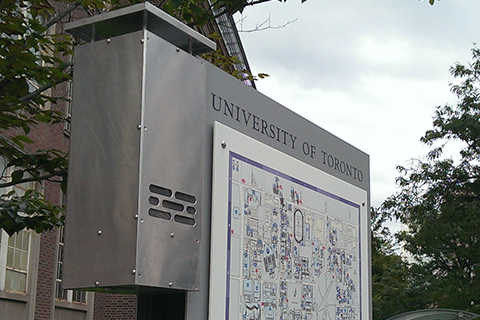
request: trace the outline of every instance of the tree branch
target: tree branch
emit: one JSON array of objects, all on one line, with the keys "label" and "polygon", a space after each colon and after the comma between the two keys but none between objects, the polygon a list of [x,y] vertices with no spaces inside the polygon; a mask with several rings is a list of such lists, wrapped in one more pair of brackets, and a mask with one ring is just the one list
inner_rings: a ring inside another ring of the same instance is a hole
[{"label": "tree branch", "polygon": [[239,32],[243,32],[248,33],[266,30],[269,29],[279,29],[283,28],[292,23],[296,22],[299,19],[295,19],[291,21],[288,21],[281,25],[275,26],[271,26],[271,14],[267,19],[261,23],[255,26],[255,28],[248,30],[244,30],[243,27],[243,22],[244,18],[242,18],[242,28],[237,31]]},{"label": "tree branch", "polygon": [[61,12],[57,15],[53,17],[43,25],[46,29],[48,29],[55,24],[61,20],[70,13],[81,5],[81,2],[76,2],[68,7],[65,11]]},{"label": "tree branch", "polygon": [[[18,104],[27,102],[31,100],[43,92],[51,88],[52,86],[67,80],[67,78],[66,78],[61,81],[46,84],[35,90],[24,96],[20,98],[18,102],[10,103],[9,102],[8,106],[11,107],[18,105]],[[61,64],[61,66],[59,66],[59,70],[63,71],[64,70],[69,66],[73,66],[73,62],[66,62]]]},{"label": "tree branch", "polygon": [[[34,177],[30,177],[22,179],[19,181],[12,182],[14,181],[0,183],[0,188],[3,188],[13,186],[24,183],[31,182],[35,182],[45,180],[53,181],[48,179],[53,177],[65,175],[67,172],[67,170],[60,170],[49,174]],[[62,181],[54,181],[59,183]]]}]

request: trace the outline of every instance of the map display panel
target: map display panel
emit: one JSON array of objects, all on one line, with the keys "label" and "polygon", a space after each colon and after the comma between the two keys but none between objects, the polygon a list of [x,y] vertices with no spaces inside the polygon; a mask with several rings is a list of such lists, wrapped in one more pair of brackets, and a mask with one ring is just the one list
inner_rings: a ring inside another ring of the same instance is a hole
[{"label": "map display panel", "polygon": [[[303,173],[304,180],[291,172],[320,171],[286,156],[288,161],[259,156],[256,152],[247,151],[243,153],[224,149],[224,160],[228,161],[226,195],[228,205],[222,214],[214,210],[212,226],[212,292],[223,297],[222,308],[211,308],[211,312],[222,312],[225,319],[269,320],[362,319],[362,289],[362,256],[367,253],[362,251],[362,209],[365,205],[362,197],[355,196],[353,201],[329,190],[325,183],[316,183],[313,176]],[[222,259],[216,259],[220,254],[218,250],[226,250]],[[220,249],[214,241],[221,241],[226,244]],[[214,281],[221,273],[225,278],[220,281]],[[218,299],[211,295],[211,305]],[[223,268],[216,268],[217,263],[223,264]],[[298,165],[293,170],[290,163]],[[217,237],[217,232],[225,235]]]}]

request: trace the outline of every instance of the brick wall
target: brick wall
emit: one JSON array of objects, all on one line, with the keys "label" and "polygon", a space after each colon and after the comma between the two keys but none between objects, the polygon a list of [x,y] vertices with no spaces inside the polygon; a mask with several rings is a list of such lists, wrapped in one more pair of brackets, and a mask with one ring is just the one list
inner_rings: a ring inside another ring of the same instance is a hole
[{"label": "brick wall", "polygon": [[101,293],[95,293],[94,313],[93,318],[95,320],[136,320],[136,296],[134,295],[115,294]]},{"label": "brick wall", "polygon": [[94,306],[93,319],[95,320],[99,320],[103,319],[104,311],[105,313],[106,294],[104,293],[96,293],[95,296],[94,302]]},{"label": "brick wall", "polygon": [[107,294],[105,300],[105,305],[104,314],[102,319],[109,320],[109,319],[128,320],[136,320],[136,295]]},{"label": "brick wall", "polygon": [[35,320],[48,320],[52,319],[55,284],[55,275],[56,253],[58,234],[58,230],[52,230],[54,231],[42,233],[41,237],[38,270],[37,277],[37,288],[35,306]]}]

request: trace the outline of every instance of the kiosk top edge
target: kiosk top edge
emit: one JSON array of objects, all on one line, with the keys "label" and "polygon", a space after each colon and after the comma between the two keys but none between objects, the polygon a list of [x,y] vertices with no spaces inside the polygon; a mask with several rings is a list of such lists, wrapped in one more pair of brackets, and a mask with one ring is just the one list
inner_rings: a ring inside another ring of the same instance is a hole
[{"label": "kiosk top edge", "polygon": [[148,2],[145,2],[105,13],[66,24],[65,30],[77,37],[88,42],[93,42],[137,31],[144,29],[148,30],[178,47],[192,54],[196,55],[212,51],[216,49],[216,44],[212,41]]}]

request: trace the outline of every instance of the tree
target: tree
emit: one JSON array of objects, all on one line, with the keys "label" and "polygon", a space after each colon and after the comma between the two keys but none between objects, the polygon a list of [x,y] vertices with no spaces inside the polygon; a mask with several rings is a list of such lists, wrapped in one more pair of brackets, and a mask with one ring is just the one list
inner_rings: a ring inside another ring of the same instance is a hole
[{"label": "tree", "polygon": [[[41,124],[51,125],[64,120],[64,114],[52,108],[46,108],[48,103],[57,103],[63,97],[55,97],[45,94],[48,89],[70,79],[70,66],[66,57],[70,54],[71,40],[68,36],[60,34],[50,34],[46,31],[55,24],[65,13],[81,5],[92,6],[94,1],[72,2],[65,12],[58,13],[45,1],[0,1],[1,18],[0,31],[1,35],[0,42],[0,111],[0,156],[7,161],[6,166],[1,175],[3,188],[17,185],[30,181],[44,181],[54,179],[65,188],[67,162],[66,153],[57,149],[34,149],[31,144],[35,141],[29,135],[32,127]],[[50,202],[39,192],[32,189],[22,195],[12,191],[0,197],[0,225],[9,235],[24,228],[31,228],[40,232],[62,224],[61,207]]]},{"label": "tree", "polygon": [[424,300],[425,292],[424,288],[420,285],[418,279],[414,279],[417,273],[414,270],[399,253],[389,229],[385,225],[387,217],[378,209],[372,207],[371,214],[371,220],[372,230],[371,237],[372,259],[371,263],[372,269],[372,293],[373,315],[373,320],[383,320],[402,313],[419,309],[423,309],[425,306]]},{"label": "tree", "polygon": [[[461,81],[457,84],[451,84],[451,90],[456,96],[458,101],[456,106],[448,105],[437,107],[433,123],[433,129],[427,131],[420,141],[432,147],[425,160],[414,160],[408,168],[399,167],[401,175],[397,181],[401,190],[386,200],[382,206],[389,215],[398,219],[407,226],[407,230],[398,234],[399,239],[404,242],[404,247],[412,255],[418,273],[429,293],[429,305],[437,307],[453,308],[475,312],[479,311],[480,294],[478,290],[480,283],[480,245],[478,232],[480,224],[480,50],[474,46],[472,50],[472,63],[465,65],[458,63],[450,68],[451,75]],[[461,145],[458,162],[448,158],[442,158],[445,144],[451,140]]]}]

